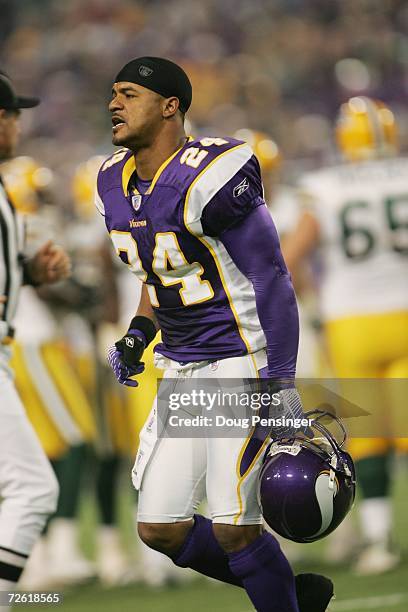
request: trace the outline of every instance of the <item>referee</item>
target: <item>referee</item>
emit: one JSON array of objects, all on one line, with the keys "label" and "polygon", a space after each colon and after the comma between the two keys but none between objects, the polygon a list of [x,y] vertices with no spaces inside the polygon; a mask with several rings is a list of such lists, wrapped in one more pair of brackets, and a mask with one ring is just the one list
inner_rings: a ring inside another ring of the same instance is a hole
[{"label": "referee", "polygon": [[[8,365],[13,334],[12,325],[21,285],[25,283],[35,285],[57,282],[67,277],[70,271],[70,262],[64,251],[49,241],[31,258],[24,257],[24,233],[23,222],[12,205],[0,174],[0,611],[9,610],[6,593],[14,590],[35,542],[42,530],[49,515],[55,511],[58,495],[58,485],[52,469],[28,420],[23,406],[14,386],[12,373]],[[13,157],[19,138],[19,117],[22,109],[37,106],[39,99],[17,96],[10,79],[0,71],[0,162]]]}]

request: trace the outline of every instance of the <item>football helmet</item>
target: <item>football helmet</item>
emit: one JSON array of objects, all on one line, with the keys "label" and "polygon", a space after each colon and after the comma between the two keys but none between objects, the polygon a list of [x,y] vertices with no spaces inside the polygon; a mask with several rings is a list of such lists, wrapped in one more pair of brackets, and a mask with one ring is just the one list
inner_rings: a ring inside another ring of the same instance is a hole
[{"label": "football helmet", "polygon": [[[324,537],[333,531],[344,519],[353,505],[355,494],[355,469],[351,456],[342,449],[346,438],[346,432],[340,419],[324,411],[317,410],[306,413],[307,418],[313,419],[313,428],[317,435],[312,439],[300,437],[272,442],[266,452],[259,480],[259,497],[265,521],[273,531],[290,540],[301,543],[313,542]],[[329,419],[336,421],[342,434],[342,439],[339,443],[322,421]]]},{"label": "football helmet", "polygon": [[72,182],[72,192],[74,200],[74,210],[77,217],[84,221],[89,221],[95,215],[96,211],[94,202],[97,177],[99,170],[107,156],[97,155],[78,165],[75,171]]},{"label": "football helmet", "polygon": [[31,214],[38,211],[53,181],[53,174],[50,169],[39,165],[32,157],[26,156],[19,156],[5,163],[2,169],[7,190],[15,207],[20,213],[27,214]]},{"label": "football helmet", "polygon": [[362,96],[351,98],[341,106],[336,123],[335,134],[338,147],[345,158],[350,161],[358,161],[395,155],[398,151],[397,138],[397,125],[392,111],[383,102]]},{"label": "football helmet", "polygon": [[262,173],[274,171],[278,169],[282,162],[282,157],[277,144],[265,133],[248,129],[240,129],[234,134],[234,138],[247,142],[251,147],[260,164]]}]

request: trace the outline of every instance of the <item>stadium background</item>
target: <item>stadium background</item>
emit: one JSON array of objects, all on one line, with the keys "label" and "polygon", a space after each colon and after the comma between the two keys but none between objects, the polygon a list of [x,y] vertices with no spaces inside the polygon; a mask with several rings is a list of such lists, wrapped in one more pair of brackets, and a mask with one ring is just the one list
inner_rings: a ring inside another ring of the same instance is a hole
[{"label": "stadium background", "polygon": [[[408,4],[402,0],[237,0],[189,2],[185,0],[113,1],[0,0],[0,67],[8,72],[20,90],[39,95],[43,102],[35,111],[23,115],[23,141],[20,150],[54,171],[53,198],[58,207],[68,212],[72,209],[72,178],[78,164],[94,155],[111,151],[110,122],[106,104],[110,96],[111,78],[129,58],[141,55],[163,55],[180,62],[192,78],[194,97],[190,117],[195,134],[230,135],[240,128],[263,130],[278,142],[282,155],[285,180],[291,183],[301,172],[332,160],[336,154],[333,144],[333,120],[341,102],[353,95],[363,94],[378,97],[391,105],[398,120],[402,151],[408,147]],[[176,589],[154,590],[140,586],[117,588],[107,592],[95,584],[68,591],[62,611],[130,609],[158,611],[211,609],[221,612],[250,610],[244,594],[234,589],[198,580]],[[407,568],[406,562],[399,569],[381,577],[357,578],[344,567],[330,571],[337,583],[338,599],[333,610],[379,609],[400,612],[408,608],[408,593],[404,579]],[[402,480],[397,485],[395,532],[407,557],[406,512],[406,485]],[[81,532],[85,553],[92,556],[95,509],[85,494],[82,507]],[[320,560],[321,546],[307,547],[307,554],[316,568],[326,570]],[[130,485],[124,479],[122,506],[130,505]],[[123,519],[124,538],[131,539],[132,525],[128,518]]]}]

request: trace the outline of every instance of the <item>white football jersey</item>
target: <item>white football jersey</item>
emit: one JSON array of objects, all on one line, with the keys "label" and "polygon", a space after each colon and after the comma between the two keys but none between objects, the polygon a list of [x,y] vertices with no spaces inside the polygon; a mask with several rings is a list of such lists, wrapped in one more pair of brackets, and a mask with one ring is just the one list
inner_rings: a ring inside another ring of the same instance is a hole
[{"label": "white football jersey", "polygon": [[[309,286],[307,292],[303,286],[301,294],[297,296],[297,300],[299,316],[299,343],[296,372],[299,378],[310,378],[316,375],[318,348],[318,341],[316,331],[313,326],[316,310],[314,288]],[[274,222],[276,228],[281,239],[286,235],[293,231],[297,224],[302,212],[299,201],[297,190],[291,186],[282,184],[275,188],[272,200],[268,209]]]},{"label": "white football jersey", "polygon": [[306,206],[312,210],[320,225],[321,236],[320,249],[321,268],[320,272],[321,314],[326,321],[349,316],[397,311],[408,309],[408,158],[395,158],[334,166],[303,175],[300,183]]},{"label": "white football jersey", "polygon": [[268,208],[269,210],[280,237],[291,232],[296,226],[302,211],[299,205],[299,200],[296,188],[283,184],[278,186],[275,191],[269,207]]}]

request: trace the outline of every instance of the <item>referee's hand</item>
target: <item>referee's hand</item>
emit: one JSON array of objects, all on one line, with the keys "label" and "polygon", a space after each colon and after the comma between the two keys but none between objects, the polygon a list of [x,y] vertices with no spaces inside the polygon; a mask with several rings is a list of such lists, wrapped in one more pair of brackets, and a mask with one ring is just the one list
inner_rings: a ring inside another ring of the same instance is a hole
[{"label": "referee's hand", "polygon": [[36,285],[56,283],[69,277],[71,272],[71,263],[69,257],[62,247],[55,244],[50,240],[42,246],[28,262],[29,276]]}]

